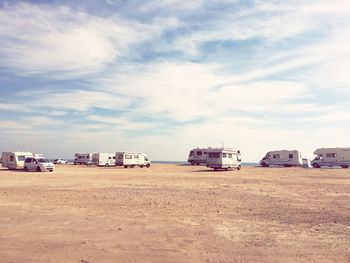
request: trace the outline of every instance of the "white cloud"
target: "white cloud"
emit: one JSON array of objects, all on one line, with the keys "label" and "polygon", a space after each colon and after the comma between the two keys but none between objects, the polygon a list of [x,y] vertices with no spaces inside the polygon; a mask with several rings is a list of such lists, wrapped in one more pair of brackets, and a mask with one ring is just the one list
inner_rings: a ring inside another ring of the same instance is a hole
[{"label": "white cloud", "polygon": [[177,25],[176,19],[156,19],[153,25],[147,25],[136,22],[122,20],[116,16],[108,19],[89,15],[82,12],[77,12],[65,7],[58,7],[40,6],[22,3],[15,5],[7,6],[0,10],[0,37],[1,41],[0,52],[2,66],[14,70],[20,75],[27,75],[41,73],[54,73],[55,77],[68,78],[98,72],[117,59],[126,56],[132,46],[154,38],[163,31]]}]

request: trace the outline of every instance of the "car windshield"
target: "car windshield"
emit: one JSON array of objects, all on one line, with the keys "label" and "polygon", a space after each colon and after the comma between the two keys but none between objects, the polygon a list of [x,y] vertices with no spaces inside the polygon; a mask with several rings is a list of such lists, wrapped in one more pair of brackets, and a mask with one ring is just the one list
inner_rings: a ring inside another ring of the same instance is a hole
[{"label": "car windshield", "polygon": [[36,160],[40,163],[47,163],[51,162],[47,159],[43,158],[40,158]]}]

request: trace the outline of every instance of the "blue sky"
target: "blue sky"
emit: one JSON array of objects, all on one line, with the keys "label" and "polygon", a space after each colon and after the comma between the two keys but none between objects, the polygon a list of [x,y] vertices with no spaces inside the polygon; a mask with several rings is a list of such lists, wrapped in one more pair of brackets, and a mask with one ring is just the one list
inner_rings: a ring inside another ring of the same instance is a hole
[{"label": "blue sky", "polygon": [[0,1],[0,115],[1,151],[24,150],[42,153],[51,158],[59,157],[72,158],[75,152],[112,152],[124,150],[145,151],[154,160],[185,160],[191,148],[223,145],[241,149],[244,161],[257,161],[268,151],[276,149],[298,149],[306,157],[313,158],[313,150],[319,147],[349,146],[350,118],[350,44],[350,1],[254,0],[249,1],[229,0],[165,0],[161,1],[121,0],[56,1]]}]

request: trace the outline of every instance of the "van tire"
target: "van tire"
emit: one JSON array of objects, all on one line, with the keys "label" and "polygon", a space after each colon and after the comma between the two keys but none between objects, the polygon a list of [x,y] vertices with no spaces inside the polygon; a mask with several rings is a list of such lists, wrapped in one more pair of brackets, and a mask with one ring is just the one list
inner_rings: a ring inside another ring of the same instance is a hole
[{"label": "van tire", "polygon": [[267,167],[267,164],[264,162],[262,162],[261,165],[263,167]]},{"label": "van tire", "polygon": [[41,172],[41,170],[39,166],[36,168],[37,173],[38,172]]},{"label": "van tire", "polygon": [[314,163],[313,166],[315,168],[320,168],[320,165],[316,163]]},{"label": "van tire", "polygon": [[350,167],[347,165],[340,165],[342,166],[340,167],[345,169]]},{"label": "van tire", "polygon": [[147,164],[146,167],[149,168],[150,166],[150,164]]},{"label": "van tire", "polygon": [[124,165],[124,168],[128,168],[128,166],[126,165]]},{"label": "van tire", "polygon": [[143,168],[145,166],[141,165],[140,168]]},{"label": "van tire", "polygon": [[106,162],[105,167],[108,167],[110,165],[107,163]]},{"label": "van tire", "polygon": [[237,168],[237,170],[241,170],[241,166],[240,164]]}]

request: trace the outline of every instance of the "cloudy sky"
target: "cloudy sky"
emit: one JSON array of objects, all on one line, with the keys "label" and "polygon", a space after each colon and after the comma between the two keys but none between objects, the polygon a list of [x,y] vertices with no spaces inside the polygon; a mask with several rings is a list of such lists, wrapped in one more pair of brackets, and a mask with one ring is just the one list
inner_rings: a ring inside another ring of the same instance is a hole
[{"label": "cloudy sky", "polygon": [[186,160],[190,148],[223,145],[241,149],[243,161],[258,161],[267,151],[275,149],[297,149],[310,159],[314,149],[320,147],[349,146],[350,122],[350,2],[346,0],[142,0],[71,0],[0,1],[0,151],[23,150],[42,153],[49,157],[73,158],[74,152],[113,152],[123,150],[146,151],[152,160]]}]

